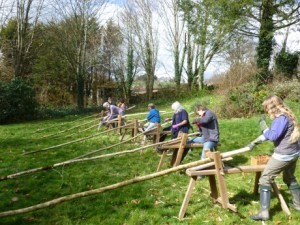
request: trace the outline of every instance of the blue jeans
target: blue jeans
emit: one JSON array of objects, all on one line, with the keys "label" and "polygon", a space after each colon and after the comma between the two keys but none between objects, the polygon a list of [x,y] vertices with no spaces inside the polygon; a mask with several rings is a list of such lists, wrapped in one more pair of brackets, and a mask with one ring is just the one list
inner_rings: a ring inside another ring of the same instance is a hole
[{"label": "blue jeans", "polygon": [[[205,152],[204,150],[210,149],[208,150],[213,151],[214,147],[218,144],[218,142],[210,141],[204,142],[204,137],[202,136],[200,137],[196,137],[192,139],[187,141],[187,144],[198,143],[203,143],[203,147],[202,152],[200,155],[200,159],[204,159],[205,157]],[[181,161],[182,161],[187,154],[189,150],[189,148],[185,148],[183,153]]]}]

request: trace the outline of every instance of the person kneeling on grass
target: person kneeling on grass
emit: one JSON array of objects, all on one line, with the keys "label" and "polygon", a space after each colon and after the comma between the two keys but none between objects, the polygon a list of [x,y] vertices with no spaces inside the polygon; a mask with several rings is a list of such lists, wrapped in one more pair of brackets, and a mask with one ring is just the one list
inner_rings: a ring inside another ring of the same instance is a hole
[{"label": "person kneeling on grass", "polygon": [[[217,117],[214,112],[210,110],[206,107],[202,105],[197,105],[195,109],[195,114],[199,116],[199,118],[195,119],[192,124],[196,124],[199,129],[199,133],[203,135],[199,136],[187,141],[187,144],[198,143],[203,143],[203,148],[202,152],[200,156],[200,159],[204,159],[206,157],[205,154],[206,150],[213,151],[215,147],[215,145],[216,147],[219,141],[219,128],[218,121]],[[189,148],[185,148],[182,157],[181,161],[184,159],[187,154],[189,150]],[[199,176],[198,179],[204,178],[204,176]]]},{"label": "person kneeling on grass", "polygon": [[262,103],[264,110],[273,121],[270,128],[267,125],[263,116],[260,120],[259,124],[263,134],[260,136],[248,146],[251,150],[256,145],[268,140],[272,141],[275,147],[273,155],[269,160],[259,180],[260,194],[260,209],[258,213],[251,216],[253,220],[258,221],[260,220],[265,221],[269,219],[269,215],[271,192],[271,185],[276,177],[283,171],[283,181],[289,188],[292,198],[293,206],[295,210],[300,211],[300,187],[294,174],[295,172],[297,163],[300,152],[300,135],[297,120],[294,114],[283,101],[282,99],[276,96],[270,96]]}]

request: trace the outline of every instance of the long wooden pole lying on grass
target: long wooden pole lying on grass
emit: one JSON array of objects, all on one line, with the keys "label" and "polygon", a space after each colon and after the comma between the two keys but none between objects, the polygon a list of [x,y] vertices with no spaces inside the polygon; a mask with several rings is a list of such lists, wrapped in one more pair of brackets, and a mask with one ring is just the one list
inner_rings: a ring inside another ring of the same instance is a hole
[{"label": "long wooden pole lying on grass", "polygon": [[95,114],[88,116],[82,118],[76,119],[72,121],[61,124],[56,125],[40,129],[36,130],[36,132],[40,132],[45,130],[57,127],[60,127],[65,125],[68,124],[79,121],[85,119],[92,117],[94,117],[100,114],[98,113],[96,114]]},{"label": "long wooden pole lying on grass", "polygon": [[[124,181],[103,187],[96,189],[91,190],[65,196],[55,199],[42,203],[32,206],[25,208],[3,212],[0,213],[0,217],[4,217],[21,214],[45,208],[59,204],[68,201],[97,194],[102,193],[109,191],[132,184],[137,183],[169,174],[186,169],[208,163],[213,160],[209,158],[181,165],[164,170],[150,174],[133,178],[129,180]],[[228,152],[221,154],[221,157],[224,158],[249,151],[250,149],[249,147],[246,147]]]},{"label": "long wooden pole lying on grass", "polygon": [[[94,124],[96,125],[93,125],[87,128],[72,134],[65,136],[65,138],[67,138],[75,135],[86,131],[96,127],[98,126],[98,124]],[[115,119],[115,121],[119,119],[117,118],[114,119],[109,121],[114,121]],[[128,109],[127,110],[131,109],[135,107],[135,105],[133,106]],[[127,116],[133,115],[137,115],[135,114],[130,114],[128,115]],[[123,116],[121,117],[123,118],[127,117],[125,116],[127,115]]]},{"label": "long wooden pole lying on grass", "polygon": [[[73,136],[73,135],[81,133],[95,127],[99,126],[99,124],[94,124],[96,125],[93,125],[85,129],[74,133],[66,136],[64,137],[67,138]],[[112,119],[103,123],[103,125],[109,122],[117,121],[118,119],[119,118],[116,118]]]},{"label": "long wooden pole lying on grass", "polygon": [[78,125],[72,127],[58,132],[51,134],[43,136],[42,138],[46,138],[59,135],[59,134],[64,133],[68,131],[72,130],[85,125],[92,123],[99,120],[100,119],[102,118],[98,118],[96,119],[91,121]]},{"label": "long wooden pole lying on grass", "polygon": [[[73,160],[80,159],[92,154],[96,153],[97,152],[105,150],[110,148],[115,147],[119,145],[121,145],[125,142],[127,142],[137,138],[138,137],[142,135],[146,135],[149,131],[156,129],[157,128],[153,128],[149,130],[145,132],[144,132],[122,142],[109,146],[99,149],[93,151],[77,157],[71,160]],[[145,147],[149,147],[156,146],[160,145],[174,142],[181,139],[180,136],[179,138],[173,139],[169,141],[155,143],[155,144],[145,146]],[[191,136],[199,133],[200,132],[196,132],[196,133],[190,134],[187,136]]]},{"label": "long wooden pole lying on grass", "polygon": [[[78,162],[82,162],[94,160],[108,157],[121,155],[129,153],[131,153],[149,148],[149,147],[153,147],[164,144],[170,144],[178,142],[181,138],[182,137],[178,137],[178,138],[167,141],[152,144],[129,150],[124,150],[124,151],[107,154],[88,158],[83,158],[83,156],[85,156],[89,155],[89,153],[78,157],[73,159],[58,163],[51,165],[31,169],[13,174],[8,175],[0,177],[0,181],[17,178],[17,177],[45,170],[48,170],[56,168],[62,166],[73,164]],[[113,147],[114,146],[109,146],[104,148],[96,150],[96,151],[105,150],[105,149]],[[192,136],[197,134],[197,132],[195,133],[190,134],[187,136]],[[136,138],[136,136],[132,138],[126,141],[132,140],[132,139]],[[95,154],[95,151],[91,152]],[[120,143],[123,144],[124,142]]]},{"label": "long wooden pole lying on grass", "polygon": [[98,152],[112,148],[123,144],[129,141],[133,140],[138,137],[142,135],[143,134],[139,134],[131,138],[126,140],[113,145],[107,146],[93,151],[77,157],[71,160],[73,160],[80,159],[85,157],[89,155],[91,155]]},{"label": "long wooden pole lying on grass", "polygon": [[[98,126],[98,124],[94,124],[96,125],[93,125],[87,128],[72,134],[65,136],[65,138],[67,138],[75,135],[86,131],[90,129],[94,128]],[[166,112],[164,111],[160,114],[162,115],[170,113],[171,112]],[[140,120],[137,122],[142,122],[148,120],[146,119],[142,119],[144,120]],[[136,114],[130,114],[128,115],[127,116],[134,115],[138,115]],[[122,116],[122,118],[126,118],[126,115],[124,116]],[[116,118],[112,120],[109,121],[117,120],[117,118]]]},{"label": "long wooden pole lying on grass", "polygon": [[[8,180],[16,178],[22,176],[30,174],[41,171],[53,169],[59,167],[77,163],[79,162],[83,162],[95,160],[104,158],[109,157],[127,154],[128,153],[132,153],[149,148],[150,147],[154,147],[159,145],[163,143],[173,143],[181,139],[182,138],[177,138],[179,139],[175,139],[165,142],[161,142],[144,146],[137,148],[129,150],[124,150],[120,152],[111,153],[93,157],[88,158],[84,158],[80,157],[69,160],[51,165],[35,168],[13,174],[8,175],[0,177],[0,181]],[[104,150],[106,148],[104,148],[100,150]]]},{"label": "long wooden pole lying on grass", "polygon": [[49,150],[60,147],[70,144],[71,144],[82,141],[98,136],[118,129],[118,127],[116,128],[110,129],[93,135],[86,137],[78,139],[68,142],[64,143],[49,147],[42,149],[30,151],[23,153],[24,155],[36,153]]}]

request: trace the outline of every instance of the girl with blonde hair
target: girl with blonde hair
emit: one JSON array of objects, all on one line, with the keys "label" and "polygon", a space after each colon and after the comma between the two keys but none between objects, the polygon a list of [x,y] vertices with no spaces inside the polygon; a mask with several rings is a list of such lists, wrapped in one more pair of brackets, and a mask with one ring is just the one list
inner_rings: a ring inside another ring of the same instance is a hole
[{"label": "girl with blonde hair", "polygon": [[295,115],[283,101],[280,97],[273,95],[267,98],[266,98],[262,105],[265,111],[273,121],[270,129],[267,125],[264,119],[260,119],[260,126],[263,133],[257,140],[259,141],[251,144],[257,144],[267,140],[273,141],[275,147],[273,155],[269,160],[259,180],[260,192],[260,210],[257,214],[250,216],[254,220],[262,220],[264,221],[269,219],[270,200],[271,190],[271,184],[278,175],[283,171],[283,181],[289,188],[292,198],[293,206],[295,210],[300,211],[300,187],[294,174],[296,169],[297,162],[300,151],[300,145],[299,140],[300,136],[299,131],[299,127]]}]

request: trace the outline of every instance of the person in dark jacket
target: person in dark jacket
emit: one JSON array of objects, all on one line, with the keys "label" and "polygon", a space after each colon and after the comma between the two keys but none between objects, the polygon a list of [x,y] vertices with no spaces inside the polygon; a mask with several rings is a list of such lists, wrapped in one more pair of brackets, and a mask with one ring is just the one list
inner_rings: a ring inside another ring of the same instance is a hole
[{"label": "person in dark jacket", "polygon": [[[217,117],[214,112],[210,110],[205,106],[201,105],[197,105],[195,109],[195,115],[196,113],[199,117],[193,121],[193,124],[196,124],[199,129],[199,132],[203,135],[194,138],[188,141],[187,144],[196,143],[203,143],[203,149],[200,158],[203,159],[205,158],[205,151],[213,151],[216,145],[218,144],[219,140],[219,128],[218,121]],[[187,154],[189,150],[190,149],[186,148],[183,153],[183,155],[181,161],[182,161]]]},{"label": "person in dark jacket", "polygon": [[[190,126],[190,124],[188,114],[187,112],[178,101],[177,101],[173,103],[171,107],[174,113],[172,119],[168,118],[165,119],[165,122],[170,121],[172,121],[172,125],[163,129],[163,131],[171,131],[172,135],[171,139],[174,139],[178,137],[178,134],[180,131],[184,133],[188,133]],[[166,137],[166,135],[162,135],[160,139],[160,142],[164,141]]]},{"label": "person in dark jacket", "polygon": [[264,110],[273,121],[269,129],[263,116],[259,122],[263,134],[258,137],[255,142],[248,145],[251,150],[255,145],[263,142],[269,140],[273,142],[275,147],[273,155],[269,160],[259,180],[260,194],[260,211],[256,214],[252,215],[251,218],[256,221],[260,220],[264,221],[269,219],[269,215],[271,191],[271,184],[278,175],[283,171],[283,181],[289,188],[292,196],[293,206],[295,210],[300,211],[300,191],[298,182],[294,174],[296,169],[297,162],[300,152],[300,146],[299,141],[300,137],[299,128],[295,115],[283,101],[282,99],[274,95],[265,99],[262,105],[263,105]]},{"label": "person in dark jacket", "polygon": [[[171,131],[172,137],[171,135],[171,139],[176,139],[178,136],[179,132],[188,133],[191,126],[190,127],[189,117],[187,112],[178,101],[177,101],[173,103],[171,107],[174,113],[172,119],[168,118],[165,119],[165,122],[170,121],[172,121],[172,125],[163,129],[163,131]],[[167,135],[166,134],[162,134],[160,138],[160,142],[163,142],[165,139]],[[162,151],[158,146],[157,151],[158,153],[162,153]]]}]

